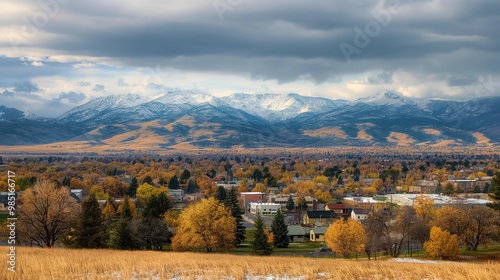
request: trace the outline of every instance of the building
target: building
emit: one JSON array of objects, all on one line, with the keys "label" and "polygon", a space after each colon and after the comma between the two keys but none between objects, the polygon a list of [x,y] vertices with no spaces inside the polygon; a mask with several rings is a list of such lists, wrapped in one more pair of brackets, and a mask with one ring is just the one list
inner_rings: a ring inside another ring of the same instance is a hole
[{"label": "building", "polygon": [[351,210],[351,217],[353,220],[360,221],[365,220],[367,219],[369,214],[368,210],[365,209],[355,208]]},{"label": "building", "polygon": [[463,192],[468,193],[472,193],[474,190],[476,184],[476,180],[475,179],[473,180],[449,180],[443,184],[444,187],[447,183],[451,183],[453,186],[455,190],[458,190],[460,188]]},{"label": "building", "polygon": [[[283,210],[286,209],[286,206],[288,202],[290,195],[283,195],[279,194],[277,195],[269,195],[267,202],[268,201],[269,202],[276,203],[281,205]],[[304,197],[308,206],[307,210],[311,211],[315,211],[319,210],[319,203],[318,199],[315,198],[310,196],[305,196],[307,197]],[[291,195],[296,206],[297,204],[297,200],[300,196]]]},{"label": "building", "polygon": [[184,190],[180,189],[169,189],[169,195],[173,197],[175,202],[177,203],[185,201],[184,200],[185,193]]},{"label": "building", "polygon": [[253,214],[272,215],[276,214],[279,209],[281,209],[281,205],[280,204],[270,203],[257,203],[254,202],[250,203],[250,212]]},{"label": "building", "polygon": [[480,205],[484,206],[487,203],[492,202],[487,200],[468,197],[452,197],[443,195],[435,194],[391,194],[387,196],[387,202],[395,203],[401,206],[413,206],[417,196],[424,196],[432,198],[434,201],[434,208],[440,208],[446,205],[450,206],[457,205],[465,205],[463,204],[472,205]]},{"label": "building", "polygon": [[437,180],[417,180],[414,185],[410,186],[409,187],[409,193],[421,193],[432,194],[436,192],[436,189],[439,183]]},{"label": "building", "polygon": [[328,228],[329,227],[317,227],[315,228],[311,228],[309,232],[309,237],[310,241],[317,242],[324,242],[325,240],[325,234]]},{"label": "building", "polygon": [[250,209],[250,203],[254,202],[257,203],[262,203],[267,201],[267,197],[266,193],[260,192],[242,192],[240,195],[241,198],[243,202],[244,209],[247,211],[251,210]]},{"label": "building", "polygon": [[288,227],[288,231],[287,235],[289,238],[289,242],[299,243],[300,242],[305,242],[306,240],[306,231],[305,229],[309,230],[309,228],[305,228],[299,225],[289,225]]},{"label": "building", "polygon": [[303,220],[304,224],[308,224],[312,225],[317,223],[322,224],[330,225],[337,216],[334,211],[307,211],[304,214]]}]

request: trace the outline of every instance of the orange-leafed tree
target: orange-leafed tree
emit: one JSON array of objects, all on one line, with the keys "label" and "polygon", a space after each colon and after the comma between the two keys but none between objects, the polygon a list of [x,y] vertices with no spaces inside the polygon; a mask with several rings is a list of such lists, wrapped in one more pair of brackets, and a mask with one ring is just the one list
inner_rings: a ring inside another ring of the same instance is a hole
[{"label": "orange-leafed tree", "polygon": [[460,253],[458,238],[456,234],[451,234],[447,231],[445,231],[440,228],[436,226],[432,226],[430,234],[430,240],[424,243],[424,247],[426,254],[433,258],[438,259],[455,259]]},{"label": "orange-leafed tree", "polygon": [[190,206],[182,212],[179,218],[179,225],[177,228],[176,233],[172,241],[172,249],[178,251],[193,250],[203,248],[209,253],[219,250],[228,250],[234,247],[236,235],[236,222],[230,210],[213,197],[210,197]]},{"label": "orange-leafed tree", "polygon": [[362,253],[367,239],[365,229],[361,222],[350,219],[347,221],[342,220],[344,219],[339,219],[334,223],[330,226],[325,234],[325,240],[328,247],[338,254],[342,255],[344,258],[348,258],[353,254]]},{"label": "orange-leafed tree", "polygon": [[76,218],[79,211],[79,206],[74,198],[70,196],[70,191],[66,188],[59,188],[52,182],[43,180],[36,183],[33,187],[26,190],[24,194],[20,197],[19,218],[19,229],[26,239],[41,247],[53,247],[59,239],[65,236],[69,231],[72,223]]}]

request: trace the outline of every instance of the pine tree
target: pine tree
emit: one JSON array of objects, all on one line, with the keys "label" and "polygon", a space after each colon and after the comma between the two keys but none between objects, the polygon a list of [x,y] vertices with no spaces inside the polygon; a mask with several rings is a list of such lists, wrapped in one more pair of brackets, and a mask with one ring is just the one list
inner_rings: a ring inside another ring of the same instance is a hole
[{"label": "pine tree", "polygon": [[169,180],[168,187],[170,189],[179,189],[180,187],[179,181],[178,180],[177,175],[175,175]]},{"label": "pine tree", "polygon": [[123,208],[121,213],[120,218],[114,226],[112,231],[110,235],[110,246],[117,249],[127,249],[132,250],[138,248],[138,242],[133,231],[132,226],[132,212],[130,206],[129,198],[127,196],[123,203]]},{"label": "pine tree", "polygon": [[227,195],[227,193],[224,187],[223,186],[219,186],[216,191],[214,195],[215,198],[221,202],[222,202],[226,199]]},{"label": "pine tree", "polygon": [[488,187],[488,194],[494,201],[495,199],[494,203],[488,203],[487,206],[497,211],[500,211],[500,171],[496,173],[494,177],[493,175],[491,186]]},{"label": "pine tree", "polygon": [[236,188],[232,188],[227,192],[227,196],[224,201],[224,205],[231,210],[231,215],[235,218],[236,226],[236,231],[235,246],[239,245],[246,239],[245,235],[246,229],[244,225],[244,221],[242,216],[243,212],[239,207],[238,194]]},{"label": "pine tree", "polygon": [[128,195],[135,198],[137,189],[138,187],[138,182],[136,177],[133,177],[130,184],[128,191]]},{"label": "pine tree", "polygon": [[189,180],[186,190],[186,193],[191,194],[199,192],[199,187],[195,181]]},{"label": "pine tree", "polygon": [[285,219],[283,214],[281,210],[278,210],[276,215],[275,216],[271,225],[271,230],[273,234],[273,241],[274,247],[279,248],[287,248],[289,244],[288,232],[288,228],[285,222]]},{"label": "pine tree", "polygon": [[257,219],[255,220],[254,227],[254,239],[252,245],[253,250],[254,254],[262,256],[267,255],[271,255],[271,254],[273,250],[271,243],[268,242],[268,235],[266,234],[264,221],[262,219],[260,215],[257,215]]},{"label": "pine tree", "polygon": [[189,179],[191,177],[191,173],[186,169],[181,173],[180,179],[181,183],[186,183]]},{"label": "pine tree", "polygon": [[286,207],[287,208],[289,212],[293,210],[295,210],[296,206],[294,201],[291,195],[290,195],[287,202]]},{"label": "pine tree", "polygon": [[170,203],[168,198],[166,194],[163,192],[161,192],[157,195],[153,195],[146,201],[146,205],[144,209],[142,214],[144,218],[161,218],[170,207]]},{"label": "pine tree", "polygon": [[97,200],[92,193],[88,198],[83,201],[81,205],[82,209],[79,215],[75,229],[76,234],[74,239],[75,247],[80,248],[105,248],[107,235],[104,221],[104,217],[99,207]]}]

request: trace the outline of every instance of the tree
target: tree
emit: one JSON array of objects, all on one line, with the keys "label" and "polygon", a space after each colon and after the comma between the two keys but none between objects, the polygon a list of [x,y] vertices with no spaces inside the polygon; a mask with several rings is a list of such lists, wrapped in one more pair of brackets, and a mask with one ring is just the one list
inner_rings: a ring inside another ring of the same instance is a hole
[{"label": "tree", "polygon": [[168,187],[170,189],[179,189],[180,187],[180,185],[178,179],[176,175],[175,175],[169,180]]},{"label": "tree", "polygon": [[271,255],[272,251],[273,251],[272,244],[269,242],[268,235],[266,232],[265,224],[260,215],[257,215],[257,217],[254,224],[254,239],[252,243],[253,253],[260,256]]},{"label": "tree", "polygon": [[219,185],[214,195],[214,199],[215,198],[221,202],[222,202],[226,199],[227,195],[227,193],[224,187]]},{"label": "tree", "polygon": [[94,195],[91,195],[81,203],[81,211],[76,222],[74,238],[72,243],[77,248],[104,248],[106,244],[107,234],[104,222],[104,216],[101,211],[98,201]]},{"label": "tree", "polygon": [[480,244],[485,244],[495,239],[499,232],[498,226],[499,220],[500,222],[498,212],[492,209],[479,207],[475,207],[467,209],[466,214],[469,219],[470,226],[467,235],[468,249],[477,250]]},{"label": "tree", "polygon": [[130,200],[127,196],[123,203],[120,218],[112,228],[110,235],[109,243],[111,247],[118,249],[127,250],[139,249],[139,241],[137,238],[137,233],[135,229],[132,224],[133,213],[130,204]]},{"label": "tree", "polygon": [[438,227],[432,226],[430,233],[430,240],[424,243],[424,247],[426,254],[433,258],[438,259],[455,259],[460,253],[458,238],[456,234],[451,234],[447,231],[445,231]]},{"label": "tree", "polygon": [[443,208],[436,211],[435,219],[432,224],[439,227],[443,230],[447,231],[458,236],[459,240],[467,245],[468,233],[470,226],[470,220],[467,216],[465,209],[456,207],[444,206]]},{"label": "tree", "polygon": [[238,194],[235,188],[231,188],[227,193],[227,196],[224,202],[224,204],[227,208],[231,210],[232,215],[235,220],[236,229],[235,236],[235,246],[239,245],[246,239],[245,235],[246,229],[244,225],[244,221],[242,216],[243,212],[240,208],[238,198]]},{"label": "tree", "polygon": [[289,212],[295,209],[296,207],[295,203],[291,195],[290,195],[287,201],[286,207]]},{"label": "tree", "polygon": [[142,214],[144,218],[159,218],[157,219],[163,218],[164,213],[170,208],[170,202],[166,194],[162,192],[158,194],[154,194],[147,200],[146,205],[144,209]]},{"label": "tree", "polygon": [[140,186],[139,186],[136,192],[136,196],[138,200],[142,203],[146,203],[146,202],[151,196],[156,195],[162,192],[166,194],[168,194],[168,188],[162,187],[158,188],[152,185],[147,183],[144,183]]},{"label": "tree", "polygon": [[415,200],[414,206],[413,206],[418,217],[421,218],[424,223],[427,223],[429,219],[433,216],[434,212],[434,200],[432,197],[424,196],[417,196]]},{"label": "tree", "polygon": [[181,174],[180,178],[180,182],[184,184],[185,183],[188,181],[191,176],[191,173],[186,169],[185,168]]},{"label": "tree", "polygon": [[110,222],[116,215],[116,210],[113,201],[111,197],[109,197],[103,210],[102,209],[102,213],[107,221]]},{"label": "tree", "polygon": [[443,189],[443,193],[446,195],[449,195],[454,193],[455,191],[453,184],[450,182],[448,182]]},{"label": "tree", "polygon": [[201,200],[200,202],[191,205],[181,213],[179,220],[179,225],[176,231],[176,234],[172,240],[172,249],[178,251],[191,250],[203,248],[209,253],[221,249],[230,249],[234,247],[236,232],[235,220],[232,215],[230,210],[221,204],[214,197]]},{"label": "tree", "polygon": [[298,212],[307,211],[308,207],[307,202],[305,198],[301,196],[302,197],[298,197],[296,203],[296,209],[300,211]]},{"label": "tree", "polygon": [[143,184],[146,183],[150,184],[151,185],[153,184],[153,180],[152,180],[151,176],[147,175],[143,180]]},{"label": "tree", "polygon": [[19,228],[20,232],[37,245],[41,247],[53,247],[58,240],[62,237],[67,236],[71,225],[78,213],[79,207],[75,199],[70,196],[70,191],[66,188],[59,188],[52,182],[45,180],[37,181],[34,186],[26,190],[20,198],[19,213]]},{"label": "tree", "polygon": [[161,218],[145,217],[139,223],[135,224],[133,222],[133,226],[137,228],[136,232],[138,233],[139,242],[140,246],[146,249],[151,250],[162,250],[164,243],[168,241],[171,237],[171,232],[165,221]]},{"label": "tree", "polygon": [[488,190],[490,198],[494,199],[496,201],[493,203],[488,203],[487,206],[497,211],[500,211],[500,171],[498,171],[492,179],[491,185],[489,186]]},{"label": "tree", "polygon": [[188,194],[192,194],[196,193],[200,191],[199,187],[195,181],[191,180],[189,180],[186,189],[186,193]]},{"label": "tree", "polygon": [[136,193],[138,186],[138,182],[136,177],[133,177],[130,184],[128,192],[128,196],[131,197],[136,197]]},{"label": "tree", "polygon": [[342,219],[339,219],[329,227],[325,234],[325,241],[328,247],[338,254],[342,255],[345,258],[349,258],[349,256],[353,254],[362,253],[364,249],[365,244],[367,240],[366,232],[361,222],[353,220],[349,218],[347,222]]},{"label": "tree", "polygon": [[441,183],[439,182],[436,188],[435,193],[437,194],[441,194],[443,190]]},{"label": "tree", "polygon": [[274,247],[279,248],[287,248],[289,244],[288,229],[287,224],[286,226],[284,215],[280,209],[279,209],[274,217],[271,225],[271,229],[273,236],[273,241]]}]

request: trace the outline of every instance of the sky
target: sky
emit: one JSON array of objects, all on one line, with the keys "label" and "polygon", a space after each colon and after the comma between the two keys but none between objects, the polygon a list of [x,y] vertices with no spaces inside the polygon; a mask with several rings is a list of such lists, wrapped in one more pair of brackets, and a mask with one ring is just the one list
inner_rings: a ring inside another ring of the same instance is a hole
[{"label": "sky", "polygon": [[155,96],[167,88],[195,90],[218,96],[225,96],[237,92],[252,93],[298,93],[302,95],[351,100],[371,96],[381,91],[392,90],[408,97],[464,100],[500,94],[500,1],[496,0],[350,0],[273,0],[200,0],[178,1],[150,0],[36,0],[2,0],[0,14],[0,104],[48,117],[55,117],[94,98],[112,94],[133,93]]}]

